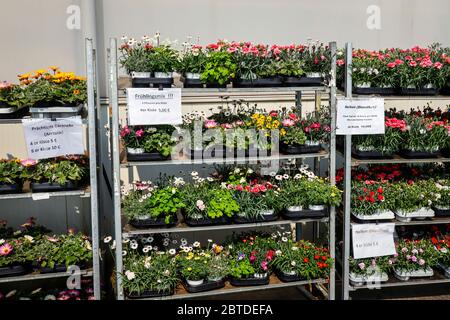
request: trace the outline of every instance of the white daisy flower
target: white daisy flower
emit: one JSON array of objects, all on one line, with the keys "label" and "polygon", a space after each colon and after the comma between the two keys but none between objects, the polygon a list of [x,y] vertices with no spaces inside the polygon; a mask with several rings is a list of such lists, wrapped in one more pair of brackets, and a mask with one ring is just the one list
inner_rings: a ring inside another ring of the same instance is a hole
[{"label": "white daisy flower", "polygon": [[112,237],[110,236],[104,238],[104,243],[106,244],[112,241]]}]

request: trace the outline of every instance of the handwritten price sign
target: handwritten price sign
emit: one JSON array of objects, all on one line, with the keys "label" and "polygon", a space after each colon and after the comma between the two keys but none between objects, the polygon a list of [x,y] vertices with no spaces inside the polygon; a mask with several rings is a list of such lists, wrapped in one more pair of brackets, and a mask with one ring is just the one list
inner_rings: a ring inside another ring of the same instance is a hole
[{"label": "handwritten price sign", "polygon": [[382,224],[356,224],[352,225],[353,256],[356,259],[384,256],[396,254],[394,242],[394,238],[395,224],[391,223],[384,223]]}]

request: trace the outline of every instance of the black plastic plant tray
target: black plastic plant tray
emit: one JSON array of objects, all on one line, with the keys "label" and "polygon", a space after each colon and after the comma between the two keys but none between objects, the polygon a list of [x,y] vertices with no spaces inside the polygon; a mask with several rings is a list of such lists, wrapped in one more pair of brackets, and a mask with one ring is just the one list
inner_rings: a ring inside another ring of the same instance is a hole
[{"label": "black plastic plant tray", "polygon": [[257,216],[259,217],[250,218],[235,216],[233,217],[233,221],[237,224],[256,223],[262,222],[260,223],[267,222],[276,221],[278,218],[278,214],[275,213],[271,215]]},{"label": "black plastic plant tray", "polygon": [[321,145],[317,146],[297,145],[289,145],[281,144],[281,152],[287,154],[299,154],[316,153],[320,152],[322,149]]},{"label": "black plastic plant tray", "polygon": [[432,207],[432,211],[433,210],[436,217],[449,217],[450,215],[450,209],[446,210],[442,210],[435,207]]},{"label": "black plastic plant tray", "polygon": [[174,81],[172,77],[170,78],[150,78],[150,83],[153,88],[160,88],[158,87],[167,88],[171,88]]},{"label": "black plastic plant tray", "polygon": [[401,150],[399,154],[404,158],[410,159],[414,159],[419,158],[419,159],[428,158],[436,158],[439,154],[439,152],[425,152],[417,151],[405,150]]},{"label": "black plastic plant tray", "polygon": [[39,267],[38,270],[43,274],[51,273],[66,272],[67,270],[67,269],[66,265],[62,264],[63,265],[56,264],[53,268],[47,267]]},{"label": "black plastic plant tray", "polygon": [[283,218],[288,219],[319,219],[324,218],[328,216],[328,211],[327,209],[318,211],[305,209],[305,210],[298,211],[292,212],[288,212],[287,210],[283,210],[282,214]]},{"label": "black plastic plant tray", "polygon": [[62,185],[54,183],[32,183],[30,184],[32,192],[38,193],[39,192],[52,192],[67,191],[74,190],[78,189],[78,183],[77,183],[70,181],[63,185]]},{"label": "black plastic plant tray", "polygon": [[195,286],[190,286],[185,279],[184,281],[183,279],[183,285],[188,293],[196,293],[214,290],[222,288],[225,286],[225,281],[223,280],[212,282],[214,281],[204,281],[203,285]]},{"label": "black plastic plant tray", "polygon": [[170,228],[176,226],[178,219],[176,215],[175,214],[173,221],[168,224],[165,223],[165,219],[161,219],[153,220],[155,219],[137,220],[133,220],[133,219],[129,221],[130,225],[134,227],[139,229],[146,228],[165,228],[163,227]]},{"label": "black plastic plant tray", "polygon": [[132,81],[132,87],[135,88],[146,88],[150,87],[150,79],[152,78],[133,78]]},{"label": "black plastic plant tray", "polygon": [[207,83],[206,86],[208,88],[226,88],[227,86],[227,84],[222,84],[224,85],[212,83]]},{"label": "black plastic plant tray", "polygon": [[186,88],[203,88],[204,86],[200,79],[191,79],[185,78],[183,81],[183,86]]},{"label": "black plastic plant tray", "polygon": [[355,158],[363,160],[378,159],[391,159],[394,157],[391,155],[384,154],[378,151],[360,151],[354,148],[352,148],[352,156]]},{"label": "black plastic plant tray", "polygon": [[222,225],[229,224],[230,220],[229,219],[225,217],[221,217],[216,219],[205,218],[196,220],[197,219],[192,219],[185,217],[184,219],[186,224],[191,227],[203,226]]},{"label": "black plastic plant tray", "polygon": [[437,94],[437,90],[433,88],[429,89],[421,88],[418,89],[414,88],[400,88],[399,90],[399,94],[401,95],[405,95],[424,96],[433,96]]},{"label": "black plastic plant tray", "polygon": [[0,184],[0,194],[12,194],[21,193],[22,191],[22,185],[16,184],[9,185],[5,184]]},{"label": "black plastic plant tray", "polygon": [[321,77],[317,78],[305,77],[284,77],[283,80],[283,85],[287,87],[304,86],[318,86],[323,85],[324,79]]},{"label": "black plastic plant tray", "polygon": [[159,291],[155,291],[145,290],[140,295],[136,293],[137,294],[131,294],[127,293],[126,296],[130,299],[137,299],[154,298],[159,297],[170,296],[174,294],[174,290],[158,292]]},{"label": "black plastic plant tray", "polygon": [[450,148],[445,148],[447,149],[442,149],[440,152],[442,156],[449,158],[450,158]]},{"label": "black plastic plant tray", "polygon": [[268,285],[270,281],[270,279],[268,275],[267,277],[263,278],[253,278],[239,279],[231,277],[229,281],[231,285],[236,286],[253,286]]},{"label": "black plastic plant tray", "polygon": [[[24,107],[16,109],[15,110],[14,108],[12,112],[0,112],[0,119],[21,119],[25,116],[29,115],[29,107]],[[0,106],[0,110],[2,108],[1,104]],[[7,111],[4,109],[0,111]],[[6,107],[4,108],[11,109],[7,107]]]},{"label": "black plastic plant tray", "polygon": [[294,282],[301,281],[306,280],[297,275],[288,275],[280,271],[276,271],[276,275],[280,281],[285,282]]},{"label": "black plastic plant tray", "polygon": [[396,88],[382,88],[378,87],[362,88],[354,87],[353,89],[353,93],[359,95],[395,95],[397,92]]},{"label": "black plastic plant tray", "polygon": [[440,91],[441,94],[444,95],[450,95],[450,86],[445,86],[447,87],[443,87]]},{"label": "black plastic plant tray", "polygon": [[0,277],[9,277],[22,275],[26,273],[27,273],[27,271],[25,267],[20,265],[16,265],[14,266],[4,267],[0,267]]},{"label": "black plastic plant tray", "polygon": [[282,80],[280,77],[275,77],[271,78],[265,78],[250,80],[237,79],[233,81],[233,87],[238,88],[260,87],[279,87],[283,85]]},{"label": "black plastic plant tray", "polygon": [[133,154],[127,153],[127,160],[130,161],[161,161],[170,160],[171,157],[169,156],[164,156],[157,152],[155,152],[151,153]]}]

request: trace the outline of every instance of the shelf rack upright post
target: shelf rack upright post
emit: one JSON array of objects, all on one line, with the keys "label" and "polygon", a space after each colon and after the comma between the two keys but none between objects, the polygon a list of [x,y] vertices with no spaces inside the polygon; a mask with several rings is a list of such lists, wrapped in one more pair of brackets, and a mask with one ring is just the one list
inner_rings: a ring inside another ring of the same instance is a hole
[{"label": "shelf rack upright post", "polygon": [[[330,208],[330,216],[319,220],[310,219],[304,220],[279,220],[270,222],[198,227],[192,227],[180,226],[173,228],[144,229],[134,230],[126,226],[122,227],[121,200],[121,186],[120,171],[121,167],[151,166],[186,164],[194,165],[215,163],[216,159],[196,159],[143,162],[129,162],[125,164],[120,163],[119,110],[117,46],[117,40],[111,37],[108,57],[109,71],[109,100],[111,108],[111,121],[112,167],[112,192],[114,216],[115,262],[115,282],[116,296],[118,300],[124,300],[125,296],[122,284],[123,265],[122,246],[122,239],[147,234],[175,233],[226,230],[246,228],[257,228],[280,225],[296,224],[300,229],[302,224],[310,222],[317,223],[327,222],[329,226],[328,242],[331,257],[335,259],[335,207]],[[202,93],[207,92],[213,95],[218,95],[229,92],[239,93],[250,92],[294,92],[296,97],[296,106],[301,113],[301,91],[311,91],[315,93],[315,107],[320,106],[320,95],[324,93],[329,94],[329,100],[332,118],[335,118],[336,96],[336,43],[331,41],[330,46],[332,58],[331,79],[329,87],[325,86],[286,88],[249,88],[243,89],[239,88],[217,89],[182,89],[182,92],[194,93]],[[276,288],[301,286],[307,284],[319,284],[328,283],[328,299],[335,300],[335,266],[333,263],[328,280],[318,279],[310,281],[301,281],[290,283],[283,283],[271,280],[271,284],[265,286],[228,288],[224,289],[194,294],[176,294],[173,296],[161,297],[157,299],[178,299],[198,297]],[[330,147],[328,151],[315,154],[292,155],[286,156],[273,156],[254,158],[224,159],[225,163],[231,163],[256,160],[267,160],[274,159],[278,160],[297,159],[319,159],[318,163],[320,166],[320,159],[328,159],[328,173],[331,184],[335,185],[335,164],[336,154],[335,121],[331,121]]]}]

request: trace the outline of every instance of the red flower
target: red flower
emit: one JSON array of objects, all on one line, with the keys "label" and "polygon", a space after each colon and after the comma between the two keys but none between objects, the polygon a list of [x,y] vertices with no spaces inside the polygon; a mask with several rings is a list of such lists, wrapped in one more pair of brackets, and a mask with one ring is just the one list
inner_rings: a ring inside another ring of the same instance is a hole
[{"label": "red flower", "polygon": [[377,191],[380,195],[381,194],[383,193],[383,188],[381,187],[379,187]]},{"label": "red flower", "polygon": [[326,261],[327,259],[327,257],[325,256],[323,256],[321,257],[322,261]]},{"label": "red flower", "polygon": [[385,199],[383,195],[379,194],[378,196],[378,200],[380,201],[384,201]]},{"label": "red flower", "polygon": [[320,258],[320,256],[319,255],[315,255],[314,258],[315,260],[319,260]]},{"label": "red flower", "polygon": [[304,263],[308,263],[309,262],[309,258],[304,258],[303,261]]}]

